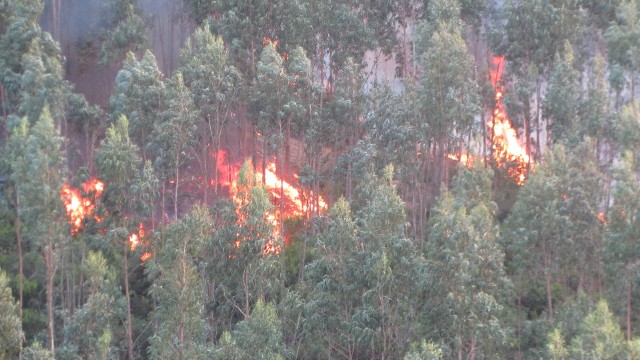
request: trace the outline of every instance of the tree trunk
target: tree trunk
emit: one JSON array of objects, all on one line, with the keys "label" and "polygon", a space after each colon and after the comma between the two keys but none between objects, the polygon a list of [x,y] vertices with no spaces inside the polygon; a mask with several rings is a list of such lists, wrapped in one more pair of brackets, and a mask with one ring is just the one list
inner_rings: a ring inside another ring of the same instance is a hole
[{"label": "tree trunk", "polygon": [[22,241],[22,233],[20,215],[20,204],[19,197],[16,193],[16,217],[15,228],[17,244],[19,273],[18,278],[19,307],[19,317],[21,324],[23,317],[23,279],[24,275],[23,268]]},{"label": "tree trunk", "polygon": [[125,240],[123,250],[124,276],[124,280],[125,294],[127,306],[127,334],[126,332],[127,340],[127,360],[133,360],[133,352],[132,329],[132,324],[131,305],[129,288],[128,271],[128,257],[129,245],[127,240]]},{"label": "tree trunk", "polygon": [[549,322],[553,323],[553,314],[552,291],[552,282],[551,275],[549,267],[550,265],[550,260],[546,257],[549,255],[545,255],[545,259],[544,263],[545,269],[545,284],[546,290],[547,304],[548,318]]},{"label": "tree trunk", "polygon": [[178,218],[178,202],[179,180],[179,150],[176,154],[175,182],[174,195],[174,219],[177,220]]},{"label": "tree trunk", "polygon": [[627,341],[631,341],[632,331],[631,325],[632,311],[632,296],[633,278],[631,272],[631,270],[627,267],[626,271],[627,279],[626,303],[626,329]]},{"label": "tree trunk", "polygon": [[50,240],[44,250],[45,263],[47,272],[46,277],[46,291],[47,305],[49,348],[52,354],[55,354],[55,341],[53,300],[54,282],[56,267],[53,249],[53,244]]}]

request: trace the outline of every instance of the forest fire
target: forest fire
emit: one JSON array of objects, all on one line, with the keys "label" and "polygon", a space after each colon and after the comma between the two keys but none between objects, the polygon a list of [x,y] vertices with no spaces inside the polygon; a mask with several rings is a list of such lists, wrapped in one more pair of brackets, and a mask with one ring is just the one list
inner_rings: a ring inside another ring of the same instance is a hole
[{"label": "forest fire", "polygon": [[[134,251],[142,244],[145,236],[144,224],[140,223],[138,227],[138,231],[131,234],[128,239],[129,243],[129,248]],[[140,256],[140,260],[144,262],[144,261],[148,260],[152,256],[150,252],[145,252]]]},{"label": "forest fire", "polygon": [[499,166],[503,167],[507,167],[507,174],[512,178],[520,185],[524,184],[530,159],[525,147],[520,144],[515,130],[512,126],[503,103],[504,86],[501,82],[502,73],[504,69],[503,65],[505,57],[495,56],[492,61],[492,68],[490,72],[495,91],[495,110],[488,124],[491,134],[490,141],[493,147],[493,155]]},{"label": "forest fire", "polygon": [[92,216],[98,222],[102,221],[100,217],[94,213],[95,207],[95,200],[99,198],[104,190],[104,183],[96,178],[92,178],[81,184],[81,189],[76,188],[64,183],[60,196],[63,201],[64,206],[71,225],[71,231],[72,235],[77,235],[80,230],[84,227],[84,221]]},{"label": "forest fire", "polygon": [[[327,204],[322,197],[318,195],[315,205],[312,200],[314,197],[312,193],[308,197],[291,183],[281,178],[277,175],[276,163],[272,161],[266,164],[264,171],[264,179],[262,171],[256,171],[256,181],[264,183],[266,189],[269,193],[276,208],[274,213],[265,214],[265,218],[273,224],[275,229],[276,235],[280,235],[281,219],[307,216],[312,209],[319,212],[327,209]],[[237,203],[239,202],[237,184],[240,168],[240,164],[230,164],[228,160],[226,151],[221,149],[217,154],[217,168],[220,175],[221,175],[219,183],[223,186],[228,187],[231,198]],[[264,254],[279,254],[281,251],[280,247],[271,243],[265,244]],[[293,175],[294,179],[298,179],[297,175]],[[282,214],[278,213],[282,210]]]},{"label": "forest fire", "polygon": [[[71,226],[71,234],[75,236],[84,228],[86,219],[92,218],[99,223],[104,219],[94,212],[96,208],[96,200],[100,198],[105,188],[105,183],[96,178],[91,178],[80,185],[80,188],[75,188],[68,184],[64,184],[60,196],[63,201],[64,207]],[[133,252],[141,243],[145,235],[144,229],[144,225],[140,222],[137,233],[132,233],[128,239],[128,245]],[[141,260],[144,261],[151,257],[150,253],[146,252],[141,255]]]}]

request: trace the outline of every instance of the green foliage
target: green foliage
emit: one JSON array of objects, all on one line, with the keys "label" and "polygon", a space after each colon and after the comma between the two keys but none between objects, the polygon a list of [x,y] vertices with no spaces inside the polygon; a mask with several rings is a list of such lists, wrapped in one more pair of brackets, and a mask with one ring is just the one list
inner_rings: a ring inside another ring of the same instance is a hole
[{"label": "green foliage", "polygon": [[125,116],[121,116],[116,123],[111,125],[107,130],[106,137],[102,142],[100,147],[96,152],[96,165],[102,179],[108,184],[102,197],[102,201],[111,215],[109,218],[118,221],[120,216],[124,216],[133,207],[132,203],[134,199],[128,194],[132,181],[134,180],[140,166],[141,160],[138,154],[138,147],[133,143],[129,137],[129,124],[128,120]]},{"label": "green foliage", "polygon": [[217,207],[219,226],[211,242],[207,246],[207,273],[214,275],[211,280],[216,286],[210,307],[215,315],[219,331],[230,330],[237,321],[250,316],[252,308],[258,299],[279,299],[283,284],[283,264],[278,255],[264,252],[267,245],[283,248],[282,239],[276,235],[273,220],[274,209],[266,189],[256,183],[251,162],[247,160],[240,171],[237,192],[234,202],[220,203]]},{"label": "green foliage", "polygon": [[163,77],[157,66],[156,58],[151,51],[146,51],[141,61],[137,60],[133,52],[128,52],[122,68],[118,73],[115,80],[115,88],[109,100],[109,109],[113,119],[117,121],[120,116],[125,115],[130,121],[130,132],[133,140],[142,150],[146,161],[145,149],[152,131],[155,119],[159,118],[166,107],[166,92]]},{"label": "green foliage", "polygon": [[177,222],[170,225],[167,230],[164,246],[157,256],[157,261],[150,265],[151,272],[158,274],[152,292],[158,303],[154,316],[157,326],[151,339],[149,354],[152,359],[207,359],[209,351],[207,344],[207,325],[204,318],[204,297],[205,287],[197,268],[198,263],[204,261],[203,250],[205,245],[212,233],[212,219],[206,208],[196,207]]},{"label": "green foliage", "polygon": [[603,244],[603,258],[606,274],[611,281],[611,303],[615,304],[615,308],[624,313],[627,319],[627,334],[630,335],[635,301],[637,290],[635,284],[639,268],[636,260],[640,253],[640,246],[636,240],[640,234],[640,218],[637,213],[640,208],[640,184],[636,175],[637,167],[635,157],[632,153],[626,151],[621,162],[614,172],[616,183],[613,189],[613,205],[610,209]]},{"label": "green foliage", "polygon": [[[634,96],[637,74],[640,69],[640,62],[637,61],[640,54],[640,11],[637,0],[622,0],[616,8],[616,21],[612,22],[605,33],[605,38],[608,49],[608,58],[612,66],[618,66],[626,72],[630,81],[629,85],[632,96]],[[625,84],[612,81],[613,84],[619,92]],[[616,75],[614,71],[611,71],[610,76]],[[625,76],[624,83],[627,81]]]},{"label": "green foliage", "polygon": [[82,270],[86,280],[86,284],[89,294],[85,304],[66,320],[64,330],[64,340],[59,353],[71,353],[82,358],[86,358],[106,360],[115,358],[118,354],[117,347],[113,338],[113,332],[117,325],[117,314],[123,311],[113,304],[121,303],[120,289],[116,281],[115,273],[109,266],[105,257],[99,252],[90,252],[83,264]]},{"label": "green foliage", "polygon": [[504,26],[504,29],[494,29],[489,36],[490,43],[496,54],[505,55],[511,66],[525,68],[531,65],[535,65],[541,74],[548,71],[557,53],[562,53],[562,48],[566,41],[574,44],[579,32],[579,25],[582,14],[580,10],[580,1],[570,0],[548,1],[540,0],[526,1],[510,0],[505,2],[503,17],[506,23],[497,21],[495,26]]},{"label": "green foliage", "polygon": [[567,42],[561,56],[557,56],[550,78],[549,88],[548,88],[543,109],[544,115],[552,121],[547,130],[552,134],[552,138],[556,142],[563,140],[576,142],[578,139],[572,138],[580,135],[579,130],[583,128],[579,122],[578,113],[581,95],[578,90],[579,72],[574,67],[573,51],[570,43]]},{"label": "green foliage", "polygon": [[[428,319],[424,324],[429,324],[432,330],[451,351],[459,357],[471,354],[499,356],[504,350],[508,329],[503,322],[505,310],[504,306],[510,287],[510,282],[504,272],[504,254],[498,243],[498,229],[493,222],[495,205],[485,198],[474,201],[468,194],[479,188],[484,187],[480,194],[489,193],[487,178],[491,175],[486,169],[464,169],[458,176],[452,192],[445,191],[434,208],[430,224],[429,241],[424,249],[427,262],[427,270],[431,277],[427,294],[433,300],[423,307]],[[451,314],[446,321],[440,317],[443,313]]]},{"label": "green foliage", "polygon": [[266,303],[262,300],[258,300],[256,303],[250,316],[238,323],[233,330],[231,339],[223,335],[223,338],[221,342],[223,346],[231,346],[231,352],[227,348],[226,359],[249,359],[274,360],[282,360],[288,357],[290,352],[283,341],[282,326],[274,305],[270,303]]},{"label": "green foliage", "polygon": [[22,352],[22,359],[27,360],[53,360],[54,357],[49,350],[42,348],[42,345],[38,342],[36,342],[31,345],[25,348]]},{"label": "green foliage", "polygon": [[1,268],[0,271],[0,356],[1,360],[14,358],[19,351],[24,337],[20,320],[18,316],[18,310],[16,302],[12,296],[7,275]]},{"label": "green foliage", "polygon": [[337,201],[331,209],[327,227],[317,235],[313,261],[305,266],[308,296],[304,309],[305,315],[305,332],[309,332],[305,344],[314,356],[326,357],[351,355],[368,356],[378,353],[391,357],[398,357],[404,353],[407,339],[411,339],[416,329],[411,319],[416,316],[415,290],[412,286],[420,265],[412,241],[404,237],[405,225],[404,204],[396,193],[391,181],[392,168],[388,168],[383,178],[377,178],[370,175],[357,190],[354,202],[358,204],[358,212],[353,216],[349,205],[344,198]]},{"label": "green foliage", "polygon": [[403,360],[443,360],[443,354],[442,350],[438,345],[430,342],[427,344],[426,340],[422,340],[418,349],[410,351],[404,356]]},{"label": "green foliage", "polygon": [[106,30],[103,35],[103,41],[101,45],[100,56],[100,62],[104,65],[108,63],[113,59],[119,59],[130,51],[138,51],[144,49],[147,45],[147,25],[141,15],[139,9],[136,8],[135,1],[127,0],[110,0],[106,6],[106,11],[103,12],[107,15],[103,20]]},{"label": "green foliage", "polygon": [[580,330],[577,336],[571,340],[570,350],[572,358],[579,359],[589,358],[596,359],[626,359],[626,346],[623,334],[608,307],[606,301],[600,301],[594,311],[589,314],[581,323]]}]

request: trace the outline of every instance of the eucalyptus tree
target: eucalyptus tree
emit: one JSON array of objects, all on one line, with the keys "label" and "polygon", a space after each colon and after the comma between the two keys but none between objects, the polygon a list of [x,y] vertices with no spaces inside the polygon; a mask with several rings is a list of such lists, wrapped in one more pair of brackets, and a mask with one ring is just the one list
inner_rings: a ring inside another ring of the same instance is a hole
[{"label": "eucalyptus tree", "polygon": [[232,332],[227,332],[222,335],[219,346],[215,350],[213,354],[213,359],[251,359],[274,360],[283,360],[291,356],[291,352],[286,346],[283,340],[282,323],[276,311],[276,306],[272,303],[266,303],[260,298],[256,303],[250,316],[237,323]]},{"label": "eucalyptus tree", "polygon": [[460,6],[455,2],[446,0],[433,4],[432,9],[434,20],[423,24],[418,41],[424,45],[420,59],[422,70],[422,77],[416,89],[414,109],[419,113],[425,114],[424,120],[416,117],[417,122],[414,126],[420,136],[418,145],[423,156],[424,168],[433,170],[431,177],[435,184],[434,188],[437,193],[440,184],[447,181],[448,173],[446,158],[448,154],[462,152],[467,139],[478,125],[473,118],[480,112],[478,84],[474,79],[473,63],[462,35],[460,20]]},{"label": "eucalyptus tree", "polygon": [[130,195],[136,184],[138,171],[141,166],[141,160],[138,153],[138,147],[130,140],[128,121],[126,117],[121,116],[116,123],[107,128],[106,137],[101,143],[100,147],[96,152],[96,164],[101,178],[105,183],[105,189],[101,198],[102,205],[108,216],[105,223],[107,230],[105,240],[109,245],[105,247],[112,252],[117,259],[120,252],[123,265],[122,272],[126,305],[126,327],[127,355],[128,359],[133,359],[133,321],[131,309],[131,295],[129,287],[129,259],[131,248],[128,240],[129,236],[138,226],[136,197]]},{"label": "eucalyptus tree", "polygon": [[87,299],[84,305],[76,311],[65,321],[64,334],[64,342],[57,356],[63,358],[67,356],[71,358],[78,357],[106,360],[118,355],[117,347],[114,337],[116,329],[117,313],[123,310],[118,304],[122,304],[122,296],[116,278],[116,274],[101,252],[90,252],[83,262],[81,268],[86,280],[85,285],[88,291]]},{"label": "eucalyptus tree", "polygon": [[[519,303],[524,295],[540,286],[544,287],[547,320],[554,321],[554,303],[558,300],[553,288],[560,280],[560,276],[564,273],[563,260],[569,257],[570,242],[568,233],[571,228],[569,220],[562,211],[565,201],[570,195],[566,189],[567,177],[567,156],[562,146],[556,146],[553,151],[548,151],[545,155],[545,162],[532,170],[524,186],[519,192],[511,212],[505,221],[504,241],[510,254],[512,265],[515,272],[513,276]],[[532,275],[534,279],[543,279],[543,285],[531,281]]]},{"label": "eucalyptus tree", "polygon": [[614,153],[607,144],[612,144],[615,140],[615,117],[609,94],[609,84],[606,77],[605,60],[601,54],[596,54],[593,59],[591,65],[592,71],[588,83],[586,93],[582,98],[578,106],[579,110],[578,117],[583,120],[584,126],[577,130],[596,141],[596,149],[599,159],[606,163],[610,163]]},{"label": "eucalyptus tree", "polygon": [[149,273],[156,274],[152,292],[158,302],[155,315],[157,325],[151,338],[150,355],[153,359],[208,359],[207,324],[205,320],[205,284],[197,266],[203,256],[205,247],[213,233],[213,219],[205,207],[195,207],[182,218],[168,226],[163,246],[159,249],[157,257],[150,266]]},{"label": "eucalyptus tree", "polygon": [[[612,69],[609,75],[613,86],[618,93],[628,86],[630,94],[630,101],[635,99],[637,77],[640,70],[640,62],[637,61],[640,54],[640,12],[639,3],[635,0],[622,0],[616,8],[616,21],[612,22],[605,32],[605,39],[608,50],[608,59]],[[621,105],[618,98],[617,104],[618,108]],[[629,81],[628,85],[625,83]]]},{"label": "eucalyptus tree", "polygon": [[637,260],[640,251],[640,247],[636,240],[640,234],[640,225],[638,215],[640,196],[640,184],[636,176],[637,166],[634,153],[626,151],[620,164],[614,171],[614,179],[616,180],[613,191],[613,205],[609,211],[609,215],[607,220],[605,240],[603,246],[603,258],[610,284],[611,303],[621,310],[625,317],[626,339],[631,340],[633,334],[634,300],[637,296],[637,275],[639,270]]},{"label": "eucalyptus tree", "polygon": [[176,220],[180,216],[178,207],[180,182],[185,182],[181,175],[184,168],[192,157],[195,147],[199,140],[197,129],[200,115],[183,80],[182,73],[176,72],[172,78],[167,90],[168,103],[166,109],[154,123],[150,141],[148,145],[151,149],[155,158],[155,168],[159,171],[163,181],[173,183],[173,215]]},{"label": "eucalyptus tree", "polygon": [[614,315],[610,310],[606,301],[602,300],[583,318],[577,324],[578,332],[573,336],[566,337],[561,324],[548,335],[547,352],[548,358],[556,360],[569,359],[606,359],[610,360],[635,358],[635,342],[626,341]]},{"label": "eucalyptus tree", "polygon": [[268,193],[264,187],[257,183],[251,162],[247,160],[240,170],[236,193],[233,198],[233,202],[222,203],[217,206],[218,218],[221,224],[208,247],[208,253],[215,257],[208,261],[207,273],[212,274],[209,281],[214,290],[209,296],[211,300],[210,309],[217,318],[212,320],[217,323],[216,330],[230,330],[235,322],[251,316],[251,310],[259,298],[277,300],[281,294],[283,285],[282,270],[282,261],[277,254],[283,248],[282,239],[276,234],[274,222],[274,209]]},{"label": "eucalyptus tree", "polygon": [[563,140],[574,143],[580,141],[580,131],[583,127],[580,121],[579,114],[579,107],[582,95],[580,90],[579,81],[579,73],[575,68],[573,51],[570,43],[566,42],[563,53],[557,55],[551,73],[547,92],[543,106],[543,111],[544,117],[548,119],[549,124],[547,128],[548,135],[554,143]]},{"label": "eucalyptus tree", "polygon": [[62,150],[62,139],[54,126],[53,121],[46,107],[38,121],[30,128],[26,116],[20,124],[15,127],[11,138],[24,144],[23,152],[17,157],[12,160],[12,177],[15,184],[16,197],[22,200],[18,214],[24,227],[24,234],[30,243],[41,251],[45,263],[46,275],[45,285],[47,302],[48,346],[51,353],[55,353],[54,282],[56,273],[59,263],[59,255],[68,240],[65,231],[64,211],[60,196],[63,184],[66,179],[66,166],[64,154]]},{"label": "eucalyptus tree", "polygon": [[346,58],[340,70],[334,74],[335,79],[332,85],[332,93],[328,94],[326,102],[323,106],[320,120],[324,139],[324,145],[330,147],[335,155],[328,160],[331,167],[337,168],[338,178],[333,181],[343,182],[344,194],[350,200],[355,186],[353,164],[357,159],[352,158],[349,153],[362,135],[362,123],[366,102],[364,87],[364,78],[360,64],[353,58]]},{"label": "eucalyptus tree", "polygon": [[358,227],[358,240],[362,249],[361,266],[355,275],[362,279],[364,287],[361,297],[362,305],[354,317],[357,338],[364,347],[367,342],[371,342],[372,351],[382,359],[396,359],[406,352],[407,344],[414,340],[419,332],[419,326],[412,320],[419,317],[419,292],[415,287],[416,281],[424,271],[424,262],[411,239],[406,236],[406,223],[405,204],[398,194],[393,183],[394,166],[388,165],[379,177],[367,176],[355,191],[354,206],[357,206],[354,218]]},{"label": "eucalyptus tree", "polygon": [[[262,161],[263,179],[265,178],[266,164],[267,157],[275,151],[279,158],[283,158],[280,150],[284,149],[285,135],[287,125],[290,121],[290,115],[289,103],[293,93],[289,85],[289,78],[285,69],[284,58],[277,52],[276,43],[269,41],[262,51],[257,65],[256,78],[253,87],[253,93],[250,102],[250,109],[255,116],[255,129],[263,135],[262,148]],[[280,162],[281,174],[284,163]]]},{"label": "eucalyptus tree", "polygon": [[543,85],[549,78],[556,54],[562,54],[566,42],[576,45],[581,28],[581,22],[584,14],[580,6],[581,2],[570,0],[555,1],[551,2],[542,0],[526,1],[510,0],[505,2],[503,11],[499,20],[493,22],[494,26],[488,31],[488,38],[490,47],[495,55],[504,56],[508,64],[508,70],[507,77],[511,77],[511,84],[517,84],[524,80],[523,87],[528,89],[518,93],[517,97],[523,106],[520,111],[523,122],[521,126],[525,130],[527,142],[527,153],[531,154],[530,142],[531,132],[535,130],[538,155],[541,155],[539,147],[541,133],[543,129],[542,113],[542,105],[544,101]]},{"label": "eucalyptus tree", "polygon": [[165,85],[162,74],[158,68],[155,57],[151,51],[146,51],[142,59],[138,61],[132,52],[127,53],[122,69],[117,74],[113,93],[109,100],[109,111],[114,122],[121,116],[126,116],[129,122],[131,137],[134,142],[142,152],[142,159],[147,160],[146,146],[149,142],[155,121],[165,111],[167,99]]},{"label": "eucalyptus tree", "polygon": [[569,350],[570,348],[571,357],[577,359],[588,357],[602,359],[629,359],[627,349],[628,345],[620,328],[617,320],[611,312],[606,301],[602,300],[596,306],[594,310],[585,317],[579,326],[579,333],[571,340]]},{"label": "eucalyptus tree", "polygon": [[144,50],[148,45],[147,32],[147,25],[143,17],[134,0],[109,0],[103,12],[106,16],[102,19],[103,25],[106,29],[102,34],[102,40],[100,52],[100,62],[105,65],[115,58],[119,62],[128,52]]},{"label": "eucalyptus tree", "polygon": [[308,299],[304,305],[305,317],[304,325],[305,329],[304,349],[318,357],[338,357],[346,359],[354,358],[358,352],[359,346],[356,335],[356,330],[352,323],[353,319],[361,304],[362,280],[357,276],[363,255],[363,244],[359,244],[357,229],[350,206],[345,199],[341,198],[332,207],[329,214],[326,229],[319,233],[314,247],[316,259],[305,266],[305,280],[309,285]]},{"label": "eucalyptus tree", "polygon": [[[228,52],[221,37],[213,34],[207,21],[202,27],[197,28],[193,35],[188,39],[180,54],[181,63],[180,70],[182,72],[185,85],[189,90],[196,106],[199,110],[202,120],[198,127],[202,134],[207,134],[201,141],[201,151],[197,156],[202,168],[204,183],[209,184],[212,171],[215,192],[218,193],[218,170],[215,162],[211,162],[211,151],[217,158],[221,146],[222,136],[228,125],[234,118],[234,112],[239,105],[241,93],[243,89],[241,74],[231,63],[228,57]],[[209,186],[205,186],[204,193],[204,204],[208,203],[208,192]]]},{"label": "eucalyptus tree", "polygon": [[418,306],[415,282],[420,270],[420,262],[412,242],[405,235],[405,223],[404,204],[397,194],[391,182],[392,168],[388,166],[383,177],[368,176],[355,191],[354,201],[357,211],[353,214],[350,206],[344,198],[337,201],[330,211],[327,224],[315,235],[314,260],[306,265],[304,290],[307,295],[304,311],[304,345],[310,356],[351,359],[362,357],[387,359],[400,357],[406,351],[406,347],[416,336],[418,325],[408,319],[416,319]]},{"label": "eucalyptus tree", "polygon": [[18,313],[18,307],[12,295],[9,285],[9,280],[6,273],[0,269],[0,360],[9,359],[13,358],[20,353],[24,335],[22,331],[22,327],[21,320]]},{"label": "eucalyptus tree", "polygon": [[[49,97],[50,93],[42,89],[44,77],[53,78],[61,81],[61,56],[58,47],[54,42],[49,34],[41,30],[39,22],[44,6],[39,0],[20,0],[18,1],[3,2],[3,7],[6,11],[0,35],[0,63],[4,71],[0,76],[3,115],[15,113],[21,116],[25,114],[25,110],[30,112],[30,122],[35,123],[38,119],[39,112],[44,105],[44,99]],[[37,110],[31,108],[25,109],[22,104],[24,96],[32,98],[31,102],[38,100],[39,105]],[[47,89],[56,93],[59,89],[48,87]],[[47,82],[49,86],[54,85],[52,80]],[[52,102],[49,102],[49,106],[58,106]],[[54,115],[59,115],[52,108]],[[26,71],[30,68],[29,75]]]},{"label": "eucalyptus tree", "polygon": [[424,304],[423,311],[427,319],[425,323],[438,341],[450,349],[449,357],[458,359],[491,356],[499,357],[506,350],[507,326],[504,322],[505,307],[509,298],[511,284],[504,271],[504,253],[498,243],[498,226],[494,223],[496,206],[491,200],[491,170],[480,167],[470,169],[460,168],[460,172],[454,181],[453,189],[442,194],[432,211],[430,222],[429,241],[425,247],[425,255],[429,277],[427,295],[431,300]]}]

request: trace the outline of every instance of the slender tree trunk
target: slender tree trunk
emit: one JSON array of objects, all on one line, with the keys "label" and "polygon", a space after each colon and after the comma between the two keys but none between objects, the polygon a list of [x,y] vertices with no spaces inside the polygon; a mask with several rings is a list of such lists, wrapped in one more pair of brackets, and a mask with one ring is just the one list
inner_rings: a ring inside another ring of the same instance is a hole
[{"label": "slender tree trunk", "polygon": [[553,324],[553,314],[552,291],[552,283],[550,267],[550,262],[549,255],[545,254],[544,266],[545,276],[545,282],[547,302],[548,320]]},{"label": "slender tree trunk", "polygon": [[[541,113],[541,82],[538,76],[536,79],[536,120],[537,118],[536,125],[536,138],[537,143],[536,145],[537,149],[537,154],[539,157],[541,153],[540,134],[541,129],[540,128],[542,122]],[[549,133],[547,133],[547,139],[549,139]]]},{"label": "slender tree trunk", "polygon": [[248,279],[249,275],[247,269],[243,269],[243,280],[244,298],[245,302],[244,307],[244,312],[246,317],[250,316],[250,297]]},{"label": "slender tree trunk", "polygon": [[631,341],[632,335],[631,321],[632,315],[632,295],[633,279],[630,268],[626,269],[627,280],[626,303],[626,329],[627,341]]},{"label": "slender tree trunk", "polygon": [[125,294],[127,306],[127,360],[133,360],[133,351],[132,328],[132,322],[131,305],[129,288],[128,271],[128,257],[129,245],[127,240],[125,240],[123,249],[124,269],[123,268],[124,276],[124,280]]},{"label": "slender tree trunk", "polygon": [[208,198],[210,183],[210,166],[211,168],[210,162],[211,162],[209,157],[210,149],[210,145],[208,144],[202,147],[203,153],[201,154],[203,161],[202,160],[203,168],[203,180],[204,185],[203,192],[203,202],[205,206],[208,206]]},{"label": "slender tree trunk", "polygon": [[178,218],[178,202],[179,180],[179,151],[177,151],[176,154],[175,182],[174,197],[174,217],[176,221]]},{"label": "slender tree trunk", "polygon": [[[18,195],[16,193],[16,217],[15,228],[17,244],[19,273],[18,278],[19,307],[19,317],[21,324],[23,317],[23,280],[24,276],[23,265],[22,242],[23,242],[22,235],[22,231],[20,215],[20,200]],[[22,343],[22,337],[21,340]]]},{"label": "slender tree trunk", "polygon": [[284,218],[284,197],[285,199],[284,192],[284,160],[282,155],[281,153],[280,160],[280,190],[279,213],[280,211],[279,218],[280,235],[284,240],[283,216]]},{"label": "slender tree trunk", "polygon": [[55,341],[53,300],[54,292],[54,283],[56,267],[53,249],[53,244],[50,240],[44,250],[45,263],[47,272],[46,279],[46,291],[47,305],[48,325],[49,349],[53,355],[55,353]]}]

